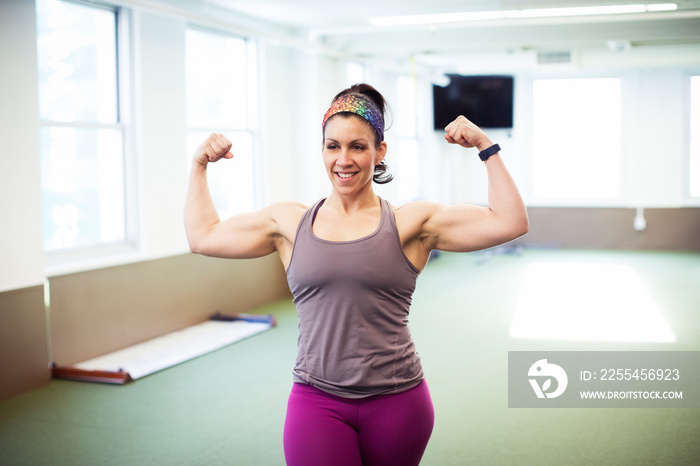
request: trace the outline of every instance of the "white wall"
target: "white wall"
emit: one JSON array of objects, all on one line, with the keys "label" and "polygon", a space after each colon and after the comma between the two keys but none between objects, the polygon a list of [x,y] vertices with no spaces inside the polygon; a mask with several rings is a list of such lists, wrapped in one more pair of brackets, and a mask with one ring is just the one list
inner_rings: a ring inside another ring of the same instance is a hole
[{"label": "white wall", "polygon": [[0,60],[0,180],[0,292],[44,283],[44,260],[42,240],[39,164],[37,74],[35,38],[36,34],[34,2],[19,0],[3,0],[0,10]]},{"label": "white wall", "polygon": [[626,186],[626,198],[628,206],[659,207],[677,207],[693,203],[686,198],[687,189],[688,111],[688,74],[681,68],[668,69],[643,69],[623,76],[623,88],[627,86],[628,95],[624,96],[623,119],[627,119],[623,131],[624,165],[627,169]]},{"label": "white wall", "polygon": [[136,79],[137,102],[136,123],[138,127],[137,152],[140,164],[139,182],[140,204],[141,250],[146,258],[161,257],[189,251],[183,229],[183,210],[187,181],[187,169],[185,103],[185,32],[187,24],[184,20],[169,18],[149,13],[142,13],[137,16],[134,26],[137,32]]},{"label": "white wall", "polygon": [[314,53],[289,48],[261,41],[260,48],[262,94],[260,141],[261,152],[259,156],[264,165],[259,177],[265,188],[259,207],[276,202],[294,200],[310,202],[318,191],[316,187],[320,174],[312,168],[307,157],[321,146],[312,143],[313,137],[318,135],[310,131],[311,125],[304,124],[317,107],[317,98],[315,93],[311,92],[304,78],[311,80],[316,76],[317,58]]}]

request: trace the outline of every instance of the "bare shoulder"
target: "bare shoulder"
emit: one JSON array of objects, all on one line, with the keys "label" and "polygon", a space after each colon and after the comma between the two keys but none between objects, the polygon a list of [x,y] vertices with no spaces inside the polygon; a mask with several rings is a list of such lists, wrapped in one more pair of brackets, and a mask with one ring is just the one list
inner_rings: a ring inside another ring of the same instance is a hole
[{"label": "bare shoulder", "polygon": [[284,236],[293,235],[303,215],[309,207],[299,202],[277,202],[279,203],[274,203],[262,209],[262,211],[269,216],[278,226],[280,232]]},{"label": "bare shoulder", "polygon": [[284,201],[271,204],[262,209],[264,211],[271,215],[278,216],[297,215],[301,216],[309,207],[301,203],[292,201]]},{"label": "bare shoulder", "polygon": [[442,205],[438,203],[430,201],[413,201],[397,207],[393,206],[396,219],[403,224],[416,224],[421,225],[427,221],[434,213],[440,209]]},{"label": "bare shoulder", "polygon": [[303,215],[308,209],[306,205],[296,202],[278,202],[270,205],[261,210],[275,223],[275,231],[274,238],[275,248],[279,254],[285,270],[288,268],[292,252],[297,229]]},{"label": "bare shoulder", "polygon": [[413,201],[398,207],[394,207],[394,212],[399,233],[401,240],[404,245],[423,236],[425,231],[425,225],[440,208],[442,204],[428,201]]}]

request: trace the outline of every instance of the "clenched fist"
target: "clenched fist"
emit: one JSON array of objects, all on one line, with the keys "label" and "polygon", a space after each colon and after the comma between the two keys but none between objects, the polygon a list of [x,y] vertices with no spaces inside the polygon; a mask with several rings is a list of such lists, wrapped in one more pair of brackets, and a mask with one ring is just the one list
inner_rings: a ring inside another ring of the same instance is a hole
[{"label": "clenched fist", "polygon": [[213,133],[200,144],[196,150],[193,158],[194,162],[198,163],[205,166],[209,163],[218,161],[223,158],[229,159],[233,158],[233,154],[230,151],[232,147],[232,143],[227,137],[222,134],[217,133]]},{"label": "clenched fist", "polygon": [[492,142],[481,129],[465,117],[460,115],[445,128],[446,133],[445,138],[449,144],[458,144],[463,147],[468,148],[476,147],[480,151],[492,146]]}]

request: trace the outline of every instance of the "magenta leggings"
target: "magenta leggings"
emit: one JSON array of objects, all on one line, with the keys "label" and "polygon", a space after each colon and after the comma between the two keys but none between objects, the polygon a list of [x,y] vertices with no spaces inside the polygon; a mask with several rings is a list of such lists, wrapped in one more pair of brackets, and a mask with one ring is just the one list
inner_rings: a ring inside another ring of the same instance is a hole
[{"label": "magenta leggings", "polygon": [[332,395],[306,384],[295,383],[290,394],[284,430],[284,449],[287,466],[410,466],[419,464],[433,429],[434,411],[427,383],[423,380],[419,385],[399,394],[380,395],[359,399],[348,399]]}]

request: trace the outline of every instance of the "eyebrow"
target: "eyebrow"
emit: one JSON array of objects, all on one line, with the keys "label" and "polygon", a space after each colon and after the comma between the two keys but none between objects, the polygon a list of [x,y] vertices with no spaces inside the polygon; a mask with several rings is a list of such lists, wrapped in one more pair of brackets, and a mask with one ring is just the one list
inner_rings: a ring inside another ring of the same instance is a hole
[{"label": "eyebrow", "polygon": [[[357,143],[363,143],[368,144],[369,142],[369,140],[365,138],[358,138],[360,139],[356,139],[349,142],[350,145]],[[325,142],[331,142],[338,143],[338,141],[332,138],[325,138]]]}]

